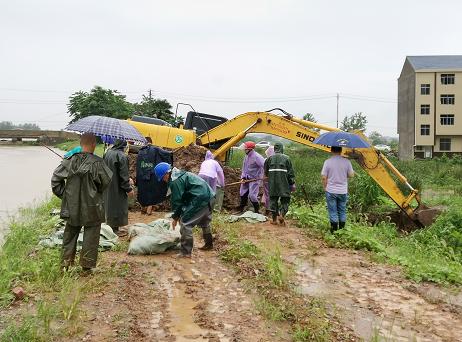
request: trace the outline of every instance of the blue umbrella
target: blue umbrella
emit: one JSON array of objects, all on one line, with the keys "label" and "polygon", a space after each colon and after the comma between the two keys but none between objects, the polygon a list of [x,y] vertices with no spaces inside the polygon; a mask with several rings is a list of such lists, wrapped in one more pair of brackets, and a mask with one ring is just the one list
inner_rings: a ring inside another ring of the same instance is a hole
[{"label": "blue umbrella", "polygon": [[355,134],[342,131],[331,131],[322,134],[313,141],[313,143],[321,145],[342,147],[351,148],[369,148],[370,144],[365,141],[359,136]]},{"label": "blue umbrella", "polygon": [[68,125],[65,130],[80,132],[81,133],[92,133],[103,138],[104,141],[112,141],[116,139],[125,140],[142,143],[146,143],[145,138],[132,126],[124,120],[100,116],[88,116]]}]

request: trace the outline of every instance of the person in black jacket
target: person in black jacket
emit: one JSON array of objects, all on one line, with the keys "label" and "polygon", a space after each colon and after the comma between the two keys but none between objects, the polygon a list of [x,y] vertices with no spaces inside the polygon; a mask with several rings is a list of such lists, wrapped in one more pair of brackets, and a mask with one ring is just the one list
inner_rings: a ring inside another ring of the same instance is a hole
[{"label": "person in black jacket", "polygon": [[147,145],[141,148],[138,153],[136,165],[136,176],[135,183],[137,187],[137,199],[142,207],[142,213],[151,214],[152,210],[152,206],[160,203],[165,199],[168,186],[163,182],[159,182],[152,173],[153,168],[159,163],[162,162],[173,164],[172,153],[151,145],[152,141],[150,137],[146,137]]},{"label": "person in black jacket", "polygon": [[80,264],[84,271],[88,271],[96,266],[100,234],[101,224],[105,219],[103,200],[103,191],[110,185],[112,174],[111,170],[106,166],[101,158],[93,154],[96,144],[95,136],[90,133],[86,133],[81,136],[80,143],[83,151],[74,154],[68,158],[64,159],[54,172],[51,181],[52,192],[58,197],[62,199],[60,217],[66,221],[63,239],[62,254],[62,267],[66,269],[74,264],[78,237],[83,225],[84,227],[83,242],[80,257]]},{"label": "person in black jacket", "polygon": [[112,148],[107,151],[103,158],[105,163],[111,170],[113,174],[111,183],[105,193],[105,204],[106,222],[118,236],[124,234],[118,230],[119,228],[128,224],[128,196],[133,196],[134,192],[130,183],[129,172],[129,165],[128,158],[125,152],[125,148],[127,147],[127,142],[122,140],[117,140]]}]

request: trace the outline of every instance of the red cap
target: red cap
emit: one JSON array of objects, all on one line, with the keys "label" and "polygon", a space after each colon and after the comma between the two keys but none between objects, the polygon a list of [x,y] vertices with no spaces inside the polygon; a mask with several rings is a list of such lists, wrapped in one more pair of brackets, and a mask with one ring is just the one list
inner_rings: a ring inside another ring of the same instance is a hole
[{"label": "red cap", "polygon": [[251,141],[248,141],[244,143],[245,147],[245,149],[254,149],[256,145],[255,142]]}]

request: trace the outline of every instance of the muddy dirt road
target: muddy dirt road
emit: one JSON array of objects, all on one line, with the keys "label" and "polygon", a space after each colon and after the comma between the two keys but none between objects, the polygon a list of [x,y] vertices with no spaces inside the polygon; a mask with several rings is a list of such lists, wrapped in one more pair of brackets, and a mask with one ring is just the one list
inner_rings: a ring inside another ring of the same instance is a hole
[{"label": "muddy dirt road", "polygon": [[[238,279],[234,271],[220,261],[217,252],[203,252],[195,250],[193,260],[175,259],[175,252],[154,256],[129,256],[121,252],[102,253],[101,267],[112,267],[120,272],[108,289],[91,295],[82,306],[87,315],[83,328],[83,339],[90,341],[291,341],[289,325],[267,321],[256,311],[254,302],[257,298],[246,284]],[[326,302],[328,308],[341,317],[342,323],[356,334],[358,340],[368,341],[379,336],[388,341],[462,341],[462,295],[427,284],[416,284],[404,279],[397,268],[372,263],[365,253],[327,248],[321,242],[306,237],[294,226],[283,228],[264,223],[257,225],[245,224],[246,237],[258,245],[267,248],[278,248],[286,263],[292,266],[291,285],[306,296],[315,297]],[[131,213],[130,222],[148,222],[156,218]],[[195,241],[197,247],[202,241]]]}]

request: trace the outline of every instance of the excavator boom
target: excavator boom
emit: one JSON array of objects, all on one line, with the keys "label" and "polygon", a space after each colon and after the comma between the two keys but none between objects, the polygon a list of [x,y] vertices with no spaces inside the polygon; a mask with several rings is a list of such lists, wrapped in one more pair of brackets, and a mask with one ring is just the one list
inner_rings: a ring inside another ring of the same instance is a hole
[{"label": "excavator boom", "polygon": [[[339,129],[293,117],[289,114],[282,116],[267,112],[248,112],[237,116],[199,136],[198,143],[204,146],[221,143],[221,147],[213,152],[216,157],[223,157],[229,149],[249,133],[263,133],[275,135],[310,147],[330,153],[330,147],[316,144],[312,142],[321,134],[314,129],[320,129],[328,131],[338,131]],[[363,149],[344,149],[342,154],[347,157],[356,160],[359,164],[401,209],[409,217],[420,226],[430,223],[432,218],[428,219],[427,214],[424,221],[419,217],[420,197],[417,191],[409,184],[407,180],[380,151],[371,147]],[[406,196],[399,187],[396,179],[410,190]],[[359,131],[354,133],[362,135]]]}]

